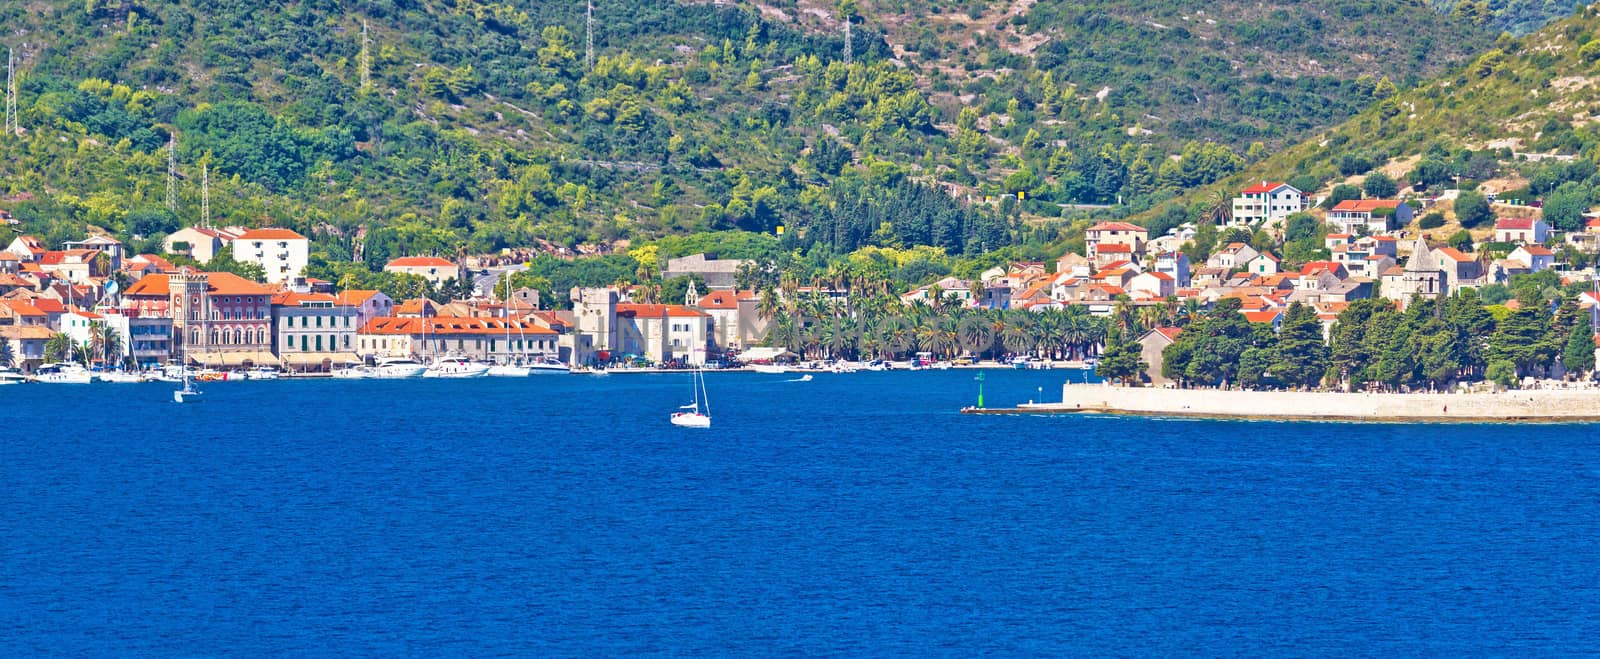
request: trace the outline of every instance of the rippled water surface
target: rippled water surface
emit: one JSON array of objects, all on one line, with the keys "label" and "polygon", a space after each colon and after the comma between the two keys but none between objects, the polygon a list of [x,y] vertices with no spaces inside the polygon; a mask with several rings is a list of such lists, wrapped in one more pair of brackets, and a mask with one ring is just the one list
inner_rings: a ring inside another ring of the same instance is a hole
[{"label": "rippled water surface", "polygon": [[[1600,437],[1591,426],[1363,426],[1056,417],[967,417],[954,412],[977,394],[972,371],[814,376],[710,374],[713,430],[674,429],[665,416],[689,397],[686,375],[393,382],[253,382],[209,385],[202,405],[173,405],[168,385],[25,386],[0,389],[0,644],[11,654],[351,655],[888,654],[1492,654],[1600,651]],[[985,386],[991,406],[1055,397],[1068,372],[991,371]]]}]

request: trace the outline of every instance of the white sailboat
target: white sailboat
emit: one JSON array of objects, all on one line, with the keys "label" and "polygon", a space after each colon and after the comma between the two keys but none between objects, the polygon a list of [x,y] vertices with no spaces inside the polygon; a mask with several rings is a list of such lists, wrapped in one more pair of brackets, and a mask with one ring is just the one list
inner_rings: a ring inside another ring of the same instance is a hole
[{"label": "white sailboat", "polygon": [[[201,393],[195,385],[192,374],[187,362],[187,349],[189,342],[187,336],[179,335],[181,348],[179,369],[181,376],[182,387],[173,393],[175,403],[193,402]],[[196,319],[190,308],[191,296],[186,294],[181,296],[184,308],[179,311],[187,319]],[[205,334],[205,320],[203,316],[199,318],[200,324],[200,336]],[[175,332],[189,333],[187,323],[181,328],[174,327]]]},{"label": "white sailboat", "polygon": [[[530,368],[522,364],[520,358],[513,359],[511,347],[512,345],[511,327],[509,270],[504,278],[505,294],[502,315],[502,319],[505,324],[505,342],[507,349],[506,362],[491,364],[486,374],[491,377],[527,377],[530,373]],[[519,346],[525,339],[520,321],[518,327]]]},{"label": "white sailboat", "polygon": [[710,428],[711,418],[709,412],[709,401],[705,388],[704,373],[701,365],[697,363],[692,375],[692,388],[695,401],[690,404],[680,407],[680,411],[673,413],[670,417],[670,422],[676,426],[696,428]]}]

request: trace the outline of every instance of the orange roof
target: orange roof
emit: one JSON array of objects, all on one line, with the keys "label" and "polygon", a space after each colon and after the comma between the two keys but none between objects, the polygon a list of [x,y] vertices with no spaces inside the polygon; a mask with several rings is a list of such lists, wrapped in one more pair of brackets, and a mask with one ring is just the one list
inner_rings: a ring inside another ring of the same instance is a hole
[{"label": "orange roof", "polygon": [[1533,229],[1535,222],[1535,218],[1505,218],[1497,221],[1493,227],[1497,230],[1529,230]]},{"label": "orange roof", "polygon": [[1252,186],[1243,190],[1243,194],[1257,194],[1270,192],[1278,188],[1286,186],[1286,184],[1281,182],[1264,181],[1261,184]]},{"label": "orange roof", "polygon": [[1332,209],[1336,211],[1369,212],[1383,208],[1393,209],[1398,207],[1401,202],[1396,200],[1363,199],[1361,200],[1348,200],[1342,201]]},{"label": "orange roof", "polygon": [[337,301],[332,295],[323,293],[312,293],[280,292],[272,296],[271,303],[277,306],[301,306],[306,302],[323,302],[336,303]]},{"label": "orange roof", "polygon": [[99,253],[98,250],[86,249],[71,250],[47,251],[42,254],[38,260],[41,265],[56,265],[61,264],[68,256],[73,257],[79,260],[79,262],[84,262]]},{"label": "orange roof", "polygon": [[476,317],[450,317],[410,318],[384,317],[371,319],[359,331],[363,334],[398,335],[421,335],[425,329],[429,335],[464,335],[502,336],[509,332],[522,334],[555,335],[555,331],[529,320]]},{"label": "orange roof", "polygon": [[305,237],[292,230],[279,228],[263,228],[259,229],[250,229],[239,235],[237,239],[242,240],[289,240],[294,239],[301,240],[305,240]]},{"label": "orange roof", "polygon": [[397,315],[402,314],[421,314],[427,306],[432,306],[436,311],[439,305],[430,300],[423,298],[417,298],[402,301],[396,305],[394,311]]},{"label": "orange roof", "polygon": [[1442,247],[1434,250],[1436,252],[1454,261],[1461,262],[1468,262],[1476,259],[1467,255],[1452,247]]},{"label": "orange roof", "polygon": [[1541,245],[1524,245],[1518,248],[1531,256],[1550,256],[1554,254],[1553,251]]},{"label": "orange roof", "polygon": [[37,308],[47,313],[63,313],[66,309],[64,304],[59,300],[52,298],[42,297],[33,299],[31,302]]},{"label": "orange roof", "polygon": [[1089,231],[1134,231],[1143,232],[1148,231],[1143,227],[1125,222],[1104,222],[1093,225],[1086,230]]},{"label": "orange roof", "polygon": [[1163,272],[1150,271],[1152,272],[1143,273],[1162,281],[1175,281],[1175,278]]},{"label": "orange roof", "polygon": [[1158,327],[1153,330],[1170,340],[1175,341],[1178,335],[1182,332],[1182,328],[1174,327]]},{"label": "orange roof", "polygon": [[1281,310],[1273,309],[1260,311],[1246,311],[1242,312],[1248,321],[1254,323],[1270,323],[1276,320],[1278,316],[1282,313]]},{"label": "orange roof", "polygon": [[1305,264],[1302,268],[1299,274],[1306,275],[1315,274],[1319,272],[1326,272],[1336,274],[1341,268],[1339,263],[1331,261],[1313,261]]},{"label": "orange roof", "polygon": [[737,309],[739,299],[750,299],[730,290],[715,290],[700,298],[697,306],[706,309]]},{"label": "orange roof", "polygon": [[345,290],[337,295],[337,303],[341,305],[350,306],[359,306],[376,295],[380,291],[374,290]]},{"label": "orange roof", "polygon": [[[253,282],[233,274],[222,272],[206,272],[208,282],[208,293],[212,295],[270,295],[274,293],[273,288]],[[131,296],[170,296],[169,273],[147,275],[130,286],[123,294]]]},{"label": "orange roof", "polygon": [[387,263],[385,268],[394,267],[455,267],[454,263],[446,259],[434,256],[414,256],[410,257],[403,257],[394,259]]},{"label": "orange roof", "polygon": [[47,313],[40,309],[30,302],[23,300],[0,300],[0,304],[10,308],[16,315],[23,316],[47,316]]},{"label": "orange roof", "polygon": [[691,308],[680,305],[648,304],[633,304],[618,304],[615,311],[619,315],[629,315],[635,317],[651,317],[658,318],[663,316],[676,317],[700,317],[706,314]]},{"label": "orange roof", "polygon": [[1132,249],[1131,246],[1119,243],[1109,243],[1107,244],[1101,244],[1096,247],[1097,252],[1108,253],[1131,253]]}]

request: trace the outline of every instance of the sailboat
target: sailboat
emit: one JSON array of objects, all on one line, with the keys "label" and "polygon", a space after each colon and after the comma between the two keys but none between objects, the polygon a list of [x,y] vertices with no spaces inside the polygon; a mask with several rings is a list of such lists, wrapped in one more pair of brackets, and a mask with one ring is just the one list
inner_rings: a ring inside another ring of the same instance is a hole
[{"label": "sailboat", "polygon": [[695,402],[679,407],[680,411],[672,413],[669,421],[675,426],[698,428],[709,428],[711,424],[711,418],[709,414],[709,401],[705,388],[703,364],[696,364],[692,376],[692,388]]},{"label": "sailboat", "polygon": [[[527,377],[531,371],[529,367],[522,364],[520,358],[513,360],[512,353],[510,298],[510,292],[509,271],[506,271],[504,304],[502,318],[505,324],[505,339],[507,350],[506,362],[490,365],[486,375],[493,377]],[[518,321],[518,329],[519,345],[525,340],[521,323]]]},{"label": "sailboat", "polygon": [[[186,337],[179,335],[181,348],[179,369],[181,376],[182,387],[173,392],[174,402],[180,404],[188,402],[202,394],[195,385],[192,377],[192,373],[187,362],[187,348],[189,342]],[[181,296],[185,302],[182,312],[186,318],[194,318],[188,310],[190,295]],[[174,328],[176,332],[188,333],[188,328],[186,323],[182,328]],[[200,320],[200,335],[204,335],[204,320],[203,316]]]}]

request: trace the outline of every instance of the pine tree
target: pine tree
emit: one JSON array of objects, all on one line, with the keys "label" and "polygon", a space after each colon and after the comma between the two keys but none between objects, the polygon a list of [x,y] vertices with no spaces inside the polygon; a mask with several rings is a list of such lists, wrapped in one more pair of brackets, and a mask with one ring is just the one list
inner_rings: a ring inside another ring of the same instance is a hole
[{"label": "pine tree", "polygon": [[1119,381],[1125,386],[1144,375],[1147,365],[1142,356],[1142,345],[1133,337],[1133,333],[1124,331],[1119,327],[1113,326],[1107,338],[1105,350],[1100,357],[1096,366],[1096,373],[1102,378]]},{"label": "pine tree", "polygon": [[1330,363],[1330,352],[1322,337],[1322,326],[1312,308],[1296,302],[1285,311],[1277,337],[1276,362],[1272,371],[1275,378],[1285,386],[1294,387],[1314,387],[1319,384]]},{"label": "pine tree", "polygon": [[1562,360],[1563,365],[1569,372],[1578,373],[1586,373],[1593,370],[1595,366],[1595,348],[1594,331],[1589,313],[1580,313],[1575,324],[1569,333]]}]

